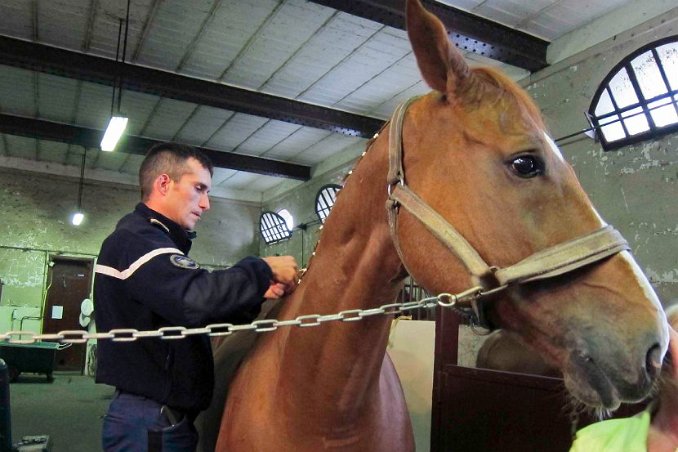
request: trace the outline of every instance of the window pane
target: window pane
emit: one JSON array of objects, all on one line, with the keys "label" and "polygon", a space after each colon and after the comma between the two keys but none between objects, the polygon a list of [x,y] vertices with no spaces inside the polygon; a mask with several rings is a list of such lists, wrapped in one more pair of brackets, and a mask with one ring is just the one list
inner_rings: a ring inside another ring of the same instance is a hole
[{"label": "window pane", "polygon": [[613,115],[608,117],[599,119],[600,126],[601,125],[603,125],[608,124],[614,122],[619,122],[619,118],[618,115]]},{"label": "window pane", "polygon": [[668,90],[661,75],[653,54],[650,50],[632,60],[631,64],[635,73],[643,95],[645,99],[650,99],[654,97],[667,92]]},{"label": "window pane", "polygon": [[668,125],[673,124],[678,122],[678,115],[676,112],[676,108],[671,98],[669,98],[647,104],[651,111],[652,119],[657,127],[662,127]]},{"label": "window pane", "polygon": [[661,46],[656,49],[659,55],[660,60],[668,79],[672,90],[678,90],[678,42],[673,42]]},{"label": "window pane", "polygon": [[605,138],[609,142],[616,141],[627,137],[619,121],[614,123],[602,127],[601,130]]},{"label": "window pane", "polygon": [[609,84],[609,87],[612,93],[613,97],[619,108],[622,108],[638,102],[638,99],[627,72],[625,68],[622,68],[612,79]]},{"label": "window pane", "polygon": [[639,107],[628,111],[623,114],[624,119],[624,123],[630,135],[635,135],[642,132],[649,130],[649,125],[642,108]]},{"label": "window pane", "polygon": [[290,212],[286,209],[283,209],[277,212],[285,221],[287,226],[288,231],[293,229],[294,221],[293,217]]},{"label": "window pane", "polygon": [[597,105],[595,109],[595,116],[599,116],[613,111],[614,108],[612,103],[607,88],[601,95]]}]

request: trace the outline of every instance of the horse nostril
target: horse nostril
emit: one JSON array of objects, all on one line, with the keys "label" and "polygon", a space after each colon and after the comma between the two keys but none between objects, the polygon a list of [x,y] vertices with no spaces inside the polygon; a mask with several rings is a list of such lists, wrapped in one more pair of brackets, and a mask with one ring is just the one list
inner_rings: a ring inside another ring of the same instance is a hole
[{"label": "horse nostril", "polygon": [[650,378],[656,378],[659,374],[662,366],[661,355],[661,348],[658,343],[650,348],[646,356],[646,361],[645,365],[647,373]]}]

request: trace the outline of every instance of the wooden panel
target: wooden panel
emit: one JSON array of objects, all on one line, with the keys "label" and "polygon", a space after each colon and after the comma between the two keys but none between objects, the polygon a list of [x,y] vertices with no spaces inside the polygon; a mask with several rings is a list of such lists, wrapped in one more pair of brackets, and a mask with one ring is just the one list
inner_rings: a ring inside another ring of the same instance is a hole
[{"label": "wooden panel", "polygon": [[571,443],[571,424],[563,408],[567,403],[563,382],[559,379],[516,374],[448,365],[443,369],[441,393],[446,401],[440,405],[440,447],[436,450],[453,451],[477,451],[500,450],[505,452],[530,450],[567,451]]}]

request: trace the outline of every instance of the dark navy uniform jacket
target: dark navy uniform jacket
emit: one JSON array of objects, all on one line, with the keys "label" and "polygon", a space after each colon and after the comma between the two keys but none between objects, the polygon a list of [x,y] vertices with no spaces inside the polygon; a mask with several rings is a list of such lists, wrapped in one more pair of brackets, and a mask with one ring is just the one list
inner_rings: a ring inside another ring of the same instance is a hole
[{"label": "dark navy uniform jacket", "polygon": [[[266,261],[253,257],[245,258],[229,269],[210,272],[201,268],[187,256],[191,243],[188,232],[172,221],[140,203],[133,212],[122,218],[111,235],[104,241],[97,262],[94,286],[95,318],[98,332],[120,329],[154,330],[168,326],[201,327],[213,323],[246,323],[256,318],[273,275]],[[213,363],[209,338],[205,335],[193,335],[183,339],[163,340],[156,338],[140,338],[132,342],[116,342],[106,339],[98,340],[96,382],[114,386],[123,391],[147,397],[176,409],[194,412],[202,410],[209,405],[213,386]]]}]

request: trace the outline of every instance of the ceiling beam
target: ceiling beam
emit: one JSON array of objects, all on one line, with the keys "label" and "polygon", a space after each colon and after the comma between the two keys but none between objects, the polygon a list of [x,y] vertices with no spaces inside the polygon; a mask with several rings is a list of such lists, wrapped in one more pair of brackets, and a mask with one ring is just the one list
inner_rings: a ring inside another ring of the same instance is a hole
[{"label": "ceiling beam", "polygon": [[[0,114],[0,133],[61,142],[82,146],[88,148],[98,148],[103,134],[101,130],[36,119],[4,114]],[[277,177],[306,181],[310,179],[310,167],[257,157],[216,150],[202,147],[195,147],[205,153],[216,167],[248,172]],[[135,136],[126,135],[116,148],[116,152],[120,152],[144,156],[149,147],[161,141]]]},{"label": "ceiling beam", "polygon": [[211,82],[155,69],[119,62],[105,58],[7,37],[0,35],[0,63],[8,65],[111,86],[119,75],[125,89],[248,114],[326,130],[351,136],[370,138],[380,129],[384,121],[377,118],[369,117],[231,86],[221,83]]},{"label": "ceiling beam", "polygon": [[[441,19],[447,29],[451,41],[460,49],[471,52],[534,72],[547,66],[546,57],[548,42],[528,34],[450,6],[431,0],[421,0],[427,9]],[[312,2],[332,8],[402,30],[406,30],[404,0],[311,0]]]}]

